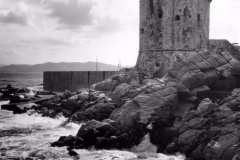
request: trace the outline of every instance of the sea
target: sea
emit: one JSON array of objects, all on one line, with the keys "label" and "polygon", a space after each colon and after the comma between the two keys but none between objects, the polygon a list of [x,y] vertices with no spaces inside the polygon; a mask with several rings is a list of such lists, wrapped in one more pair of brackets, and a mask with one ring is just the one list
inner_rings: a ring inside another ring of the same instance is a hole
[{"label": "sea", "polygon": [[[61,124],[67,120],[61,116],[55,119],[44,117],[31,111],[23,114],[14,114],[10,111],[4,110],[0,110],[0,160],[11,160],[15,159],[24,160],[69,160],[73,159],[90,160],[140,160],[144,159],[151,160],[184,160],[185,156],[181,154],[171,155],[165,155],[160,153],[156,153],[157,147],[150,143],[149,137],[147,134],[140,144],[129,150],[97,150],[93,148],[89,150],[84,149],[74,150],[79,156],[72,157],[69,155],[66,147],[50,147],[51,142],[57,141],[60,136],[76,135],[81,125],[70,123],[62,128]],[[43,74],[41,73],[0,73],[0,87],[4,87],[8,84],[12,84],[20,88],[38,86],[42,84]],[[8,101],[0,101],[0,105],[8,103]]]},{"label": "sea", "polygon": [[8,84],[11,84],[16,86],[20,88],[25,87],[30,87],[40,85],[43,83],[43,73],[41,72],[9,72],[11,73],[4,72],[0,72],[0,88],[3,87],[4,87]]}]

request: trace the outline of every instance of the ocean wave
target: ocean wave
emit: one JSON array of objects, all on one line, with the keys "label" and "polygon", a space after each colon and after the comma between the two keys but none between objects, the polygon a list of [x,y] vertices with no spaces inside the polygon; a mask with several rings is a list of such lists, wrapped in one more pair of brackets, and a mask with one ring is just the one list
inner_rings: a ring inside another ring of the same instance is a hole
[{"label": "ocean wave", "polygon": [[[52,119],[47,117],[42,117],[38,114],[28,115],[27,113],[23,114],[13,114],[7,111],[1,111],[0,115],[4,113],[9,114],[5,118],[1,118],[0,129],[0,140],[1,144],[0,153],[2,159],[17,157],[24,159],[26,159],[30,157],[34,159],[57,159],[61,160],[66,159],[75,159],[80,158],[78,157],[71,157],[68,153],[66,147],[56,148],[58,147],[51,147],[50,143],[58,140],[60,136],[76,135],[81,125],[70,123],[62,128],[61,124],[66,120],[63,116],[56,119]],[[169,156],[162,154],[156,152],[156,148],[150,142],[149,137],[147,134],[144,139],[140,145],[134,147],[130,150],[123,151],[117,150],[94,150],[96,149],[88,150],[75,150],[75,152],[79,154],[81,160],[136,160],[140,159],[155,160],[183,160],[186,158],[182,155],[177,155]]]}]

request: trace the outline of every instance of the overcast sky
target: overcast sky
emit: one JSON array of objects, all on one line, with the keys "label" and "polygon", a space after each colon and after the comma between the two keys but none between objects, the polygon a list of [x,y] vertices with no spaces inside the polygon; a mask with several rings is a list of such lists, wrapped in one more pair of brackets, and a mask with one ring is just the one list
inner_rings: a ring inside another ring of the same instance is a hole
[{"label": "overcast sky", "polygon": [[[97,56],[99,61],[110,64],[117,65],[120,59],[123,66],[135,65],[138,53],[139,43],[138,37],[139,13],[139,0],[0,0],[0,64],[32,64],[50,62],[80,62],[95,61]],[[210,38],[215,39],[228,39],[231,43],[240,42],[240,0],[213,0],[211,4],[211,15]]]}]

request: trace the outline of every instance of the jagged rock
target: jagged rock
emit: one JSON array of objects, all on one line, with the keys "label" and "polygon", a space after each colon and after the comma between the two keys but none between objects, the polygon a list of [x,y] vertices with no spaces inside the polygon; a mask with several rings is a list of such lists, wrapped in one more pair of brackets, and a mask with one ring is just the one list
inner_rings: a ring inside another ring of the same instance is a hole
[{"label": "jagged rock", "polygon": [[85,139],[86,133],[87,133],[91,130],[96,130],[96,132],[100,132],[99,135],[106,136],[106,134],[110,134],[114,136],[115,135],[119,135],[119,131],[114,127],[108,123],[104,122],[100,122],[96,120],[92,120],[90,121],[81,127],[77,134],[77,136],[82,138]]},{"label": "jagged rock", "polygon": [[115,121],[110,119],[105,119],[101,122],[105,122],[108,123],[114,127],[119,130],[121,130],[121,125],[119,121]]},{"label": "jagged rock", "polygon": [[122,126],[124,131],[132,127],[133,122],[139,117],[140,121],[144,123],[148,123],[149,120],[153,120],[158,118],[162,116],[165,117],[169,115],[173,110],[174,105],[176,100],[177,92],[175,88],[166,86],[160,82],[158,85],[156,83],[152,84],[148,84],[148,85],[145,89],[142,94],[139,95],[132,100],[127,102],[126,103],[121,109],[116,110],[110,115],[110,119],[112,119],[116,121],[120,121],[121,125]]},{"label": "jagged rock", "polygon": [[230,106],[234,106],[238,104],[238,100],[240,96],[238,88],[232,92],[232,93],[229,97],[224,100],[221,106],[214,104],[208,99],[204,99],[199,105],[198,110],[190,111],[183,119],[182,124],[178,127],[180,135],[178,139],[178,143],[183,152],[190,157],[195,158],[200,158],[208,160],[214,159],[219,160],[224,160],[231,159],[235,156],[235,152],[239,143],[240,133],[240,127],[238,122],[240,118],[240,113],[232,110],[234,109]]},{"label": "jagged rock", "polygon": [[178,101],[174,111],[173,112],[174,116],[177,116],[184,117],[185,115],[189,110],[194,108],[195,107],[195,103],[194,103],[187,101]]},{"label": "jagged rock", "polygon": [[113,91],[116,87],[117,86],[119,85],[119,81],[117,80],[109,79],[107,79],[94,85],[94,89],[98,90],[99,91]]},{"label": "jagged rock", "polygon": [[63,99],[67,99],[73,95],[70,91],[66,90],[62,95]]},{"label": "jagged rock", "polygon": [[0,100],[2,100],[4,96],[4,94],[2,93],[0,93]]},{"label": "jagged rock", "polygon": [[240,105],[240,97],[239,99],[240,93],[240,89],[234,89],[231,95],[232,96],[229,96],[221,101],[220,104],[222,107],[229,107],[233,109],[234,110],[238,110],[238,106]]},{"label": "jagged rock", "polygon": [[125,98],[127,98],[130,92],[130,90],[132,87],[132,86],[126,83],[123,83],[118,86],[116,88],[113,92],[112,96],[110,97],[114,100],[112,101],[120,101]]},{"label": "jagged rock", "polygon": [[139,107],[134,101],[128,101],[120,108],[116,109],[111,113],[109,118],[115,121],[116,121],[120,122],[121,126],[121,130],[124,132],[126,132],[130,130],[133,126],[134,122],[136,121],[138,117],[138,113]]},{"label": "jagged rock", "polygon": [[[177,96],[179,92],[183,92],[188,93],[191,95],[190,90],[191,89],[211,84],[222,76],[228,77],[233,69],[240,69],[240,63],[231,57],[233,56],[226,52],[218,54],[214,54],[210,52],[206,51],[201,51],[199,52],[192,52],[188,54],[184,55],[178,55],[176,60],[173,64],[169,70],[168,74],[161,79],[149,80],[148,81],[141,93],[131,100],[126,102],[120,109],[114,110],[112,114],[110,115],[110,119],[120,122],[122,127],[123,131],[126,131],[132,127],[133,122],[139,118],[140,121],[144,123],[149,123],[154,120],[162,116],[165,117],[174,111],[176,106]],[[122,84],[113,92],[114,93],[112,97],[119,99],[120,97],[124,97],[128,94],[131,87],[129,83],[131,80],[129,74],[119,74],[110,78],[113,80],[117,80],[120,84],[124,82],[129,84]],[[198,113],[204,112],[199,110]]]},{"label": "jagged rock", "polygon": [[201,102],[197,108],[196,112],[194,113],[198,115],[203,115],[203,114],[208,112],[211,108],[212,104],[213,105],[212,101],[208,98],[205,99]]},{"label": "jagged rock", "polygon": [[89,92],[88,91],[84,91],[79,94],[77,96],[80,101],[84,101],[88,99],[89,97]]},{"label": "jagged rock", "polygon": [[133,86],[126,83],[123,83],[121,84],[117,87],[116,88],[113,92],[111,96],[112,100],[116,102],[125,101],[129,98],[131,99],[135,97],[141,93],[145,88],[146,87],[142,87],[138,88],[134,87]]},{"label": "jagged rock", "polygon": [[204,85],[205,86],[198,87],[191,90],[191,94],[194,94],[192,95],[197,96],[197,93],[200,92],[206,91],[210,91],[210,88],[208,86]]},{"label": "jagged rock", "polygon": [[61,101],[62,105],[65,109],[70,110],[70,111],[74,109],[77,104],[78,96],[79,95],[76,95],[72,96],[67,99]]},{"label": "jagged rock", "polygon": [[111,113],[114,109],[116,109],[114,105],[113,104],[103,103],[97,103],[97,104],[89,108],[84,111],[84,116],[85,114],[87,118],[88,117],[89,120],[94,119],[100,121],[101,121],[108,118]]},{"label": "jagged rock", "polygon": [[20,89],[11,84],[8,84],[5,88],[11,93],[13,93],[19,90]]},{"label": "jagged rock", "polygon": [[129,70],[125,72],[121,72],[117,74],[110,77],[103,81],[93,85],[93,87],[95,90],[102,91],[113,91],[115,90],[117,86],[121,85],[122,83],[126,83],[134,87],[140,86],[139,85],[139,77],[138,72],[137,72],[134,70]]},{"label": "jagged rock", "polygon": [[175,88],[173,87],[169,87],[162,85],[156,86],[158,85],[153,85],[155,86],[149,87],[145,90],[148,93],[146,94],[141,94],[132,100],[140,106],[139,111],[140,121],[144,123],[150,123],[147,121],[151,121],[159,118],[160,117],[164,117],[169,116],[169,114],[173,112],[177,98],[177,92]]},{"label": "jagged rock", "polygon": [[236,151],[236,153],[232,160],[239,160],[240,158],[240,150],[239,147]]},{"label": "jagged rock", "polygon": [[217,141],[215,141],[213,140],[209,142],[207,146],[204,148],[204,152],[203,150],[206,159],[214,158],[217,159],[221,159],[221,156],[223,156],[224,152],[231,147],[239,142],[239,138],[234,135],[230,134],[229,134],[221,136]]},{"label": "jagged rock", "polygon": [[[92,120],[88,122],[79,129],[77,136],[82,138],[84,147],[90,147],[96,144],[97,148],[106,148],[110,147],[122,148],[119,146],[124,146],[122,142],[131,142],[131,144],[138,144],[140,140],[143,136],[138,132],[144,133],[149,132],[151,141],[158,146],[158,151],[171,150],[177,148],[191,158],[199,158],[199,156],[208,160],[214,159],[223,160],[222,157],[233,157],[232,152],[225,152],[239,143],[240,133],[240,114],[236,111],[240,111],[240,90],[234,90],[231,96],[223,100],[217,105],[217,101],[213,103],[210,99],[204,99],[197,108],[191,104],[181,112],[186,112],[178,115],[176,107],[182,107],[177,104],[179,98],[184,103],[189,97],[196,96],[199,91],[206,90],[217,80],[231,77],[233,70],[240,70],[240,62],[236,60],[227,52],[220,52],[217,54],[207,51],[200,51],[198,52],[189,52],[185,54],[179,54],[166,75],[160,79],[143,79],[133,71],[118,74],[111,77],[102,82],[95,84],[93,87],[97,90],[113,92],[111,96],[113,100],[127,100],[121,107],[116,109],[107,103],[103,103],[105,100],[94,103],[90,100],[98,100],[99,92],[91,91],[85,98],[86,102],[76,115],[80,119],[93,119],[104,120],[100,122],[96,120]],[[154,128],[148,129],[145,127],[152,123]],[[111,116],[104,115],[99,116],[100,113],[107,113]],[[93,94],[97,94],[91,98],[88,97]],[[137,127],[138,122],[142,127]],[[175,145],[171,145],[172,141]]]},{"label": "jagged rock", "polygon": [[198,140],[202,135],[202,131],[196,130],[186,130],[188,131],[184,132],[179,136],[178,143],[180,146],[181,150],[185,153],[189,153],[189,151],[190,151],[198,146]]},{"label": "jagged rock", "polygon": [[76,148],[80,149],[85,148],[83,145],[83,139],[80,138],[76,136],[71,136],[71,135],[67,137],[65,136],[61,136],[58,141],[56,141],[52,143],[51,144],[52,147],[60,147],[67,146]]}]

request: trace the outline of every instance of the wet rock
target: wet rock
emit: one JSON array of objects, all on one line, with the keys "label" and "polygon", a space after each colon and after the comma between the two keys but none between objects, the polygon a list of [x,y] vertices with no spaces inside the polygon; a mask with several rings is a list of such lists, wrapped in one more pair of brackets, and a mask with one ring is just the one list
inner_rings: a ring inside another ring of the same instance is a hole
[{"label": "wet rock", "polygon": [[197,147],[198,145],[198,140],[201,136],[202,135],[202,131],[194,130],[189,130],[185,132],[180,135],[178,140],[178,144],[179,144],[182,151],[183,152],[187,154],[191,152],[192,149]]},{"label": "wet rock", "polygon": [[[106,148],[110,146],[114,148],[131,147],[127,144],[138,144],[143,135],[142,134],[150,133],[150,140],[158,146],[158,151],[174,152],[176,147],[190,158],[196,159],[200,157],[207,159],[217,159],[221,160],[222,157],[228,149],[239,143],[240,133],[239,125],[240,121],[239,110],[240,94],[240,90],[234,90],[231,96],[223,100],[218,104],[218,101],[213,102],[209,99],[205,99],[196,107],[191,104],[184,103],[190,106],[182,110],[186,113],[177,113],[176,107],[182,107],[177,104],[179,98],[183,103],[188,99],[196,96],[199,91],[207,90],[216,80],[229,78],[234,70],[240,70],[240,62],[232,58],[230,54],[226,52],[216,54],[206,51],[192,52],[178,55],[166,75],[160,79],[150,79],[141,81],[139,76],[133,72],[120,73],[109,78],[102,82],[96,84],[92,87],[98,90],[112,92],[111,96],[113,100],[124,100],[125,103],[119,108],[115,108],[108,103],[104,103],[106,99],[99,99],[99,94],[93,90],[78,94],[78,99],[86,101],[81,108],[74,116],[78,119],[94,119],[89,121],[79,129],[77,136],[83,139],[83,146],[87,148],[95,145],[98,148]],[[78,101],[74,95],[66,94],[70,97],[63,96],[62,103],[68,103],[68,98],[70,98],[69,102],[74,103]],[[228,151],[225,157],[233,157],[232,152]],[[154,125],[152,129],[145,128],[150,124]],[[144,86],[140,86],[140,80]],[[101,122],[96,120],[102,120]]]},{"label": "wet rock", "polygon": [[[237,150],[238,149],[237,146],[232,146],[234,147],[231,147],[225,151],[222,157],[222,160],[232,160],[234,156],[234,154],[237,158],[237,155],[235,155]],[[240,158],[239,156],[238,158]]]},{"label": "wet rock", "polygon": [[54,147],[59,147],[68,146],[70,148],[77,148],[81,149],[84,148],[83,143],[83,139],[80,138],[75,136],[69,135],[71,136],[65,137],[67,136],[61,136],[58,141],[51,143],[51,146]]},{"label": "wet rock", "polygon": [[96,137],[96,141],[95,145],[96,149],[108,149],[109,147],[109,139],[107,138],[102,137],[98,137],[97,139]]},{"label": "wet rock", "polygon": [[8,84],[5,88],[11,93],[13,93],[17,91],[18,91],[19,88],[18,88],[11,84]]},{"label": "wet rock", "polygon": [[85,114],[87,118],[88,117],[89,120],[94,119],[100,121],[101,121],[108,118],[111,113],[114,109],[116,109],[114,105],[106,103],[97,103],[97,104],[89,108],[84,111],[84,116]]},{"label": "wet rock", "polygon": [[63,99],[67,99],[71,97],[73,95],[70,91],[66,90],[62,95]]},{"label": "wet rock", "polygon": [[14,103],[27,102],[31,100],[32,99],[28,99],[21,95],[14,95],[10,97],[10,103]]},{"label": "wet rock", "polygon": [[44,117],[46,117],[55,118],[57,114],[55,111],[51,110],[47,110],[41,115]]},{"label": "wet rock", "polygon": [[3,100],[4,94],[2,93],[0,93],[0,100]]},{"label": "wet rock", "polygon": [[240,158],[240,149],[238,148],[235,155],[232,160],[239,160]]},{"label": "wet rock", "polygon": [[88,122],[80,128],[77,134],[77,136],[83,138],[85,140],[90,138],[86,138],[88,137],[92,137],[93,140],[97,138],[98,137],[103,136],[109,133],[109,134],[114,135],[118,135],[120,132],[114,127],[108,123],[104,122],[100,122],[95,120],[92,120]]},{"label": "wet rock", "polygon": [[54,147],[61,147],[65,146],[64,142],[60,141],[58,141],[51,143],[51,146]]},{"label": "wet rock", "polygon": [[192,95],[197,96],[197,93],[200,92],[206,91],[210,91],[210,88],[208,86],[204,85],[205,86],[198,87],[191,90],[191,94],[194,94]]},{"label": "wet rock", "polygon": [[110,97],[115,101],[119,101],[125,98],[127,98],[131,88],[132,88],[132,86],[126,83],[124,83],[120,85],[116,87],[116,88],[113,92],[112,96]]},{"label": "wet rock", "polygon": [[105,120],[101,121],[107,123],[111,125],[118,130],[121,130],[121,125],[119,121],[115,121],[110,119],[103,119]]},{"label": "wet rock", "polygon": [[89,105],[82,105],[75,108],[79,108],[79,109],[71,118],[73,122],[79,122],[86,121],[94,119],[100,121],[101,121],[108,118],[113,110],[116,109],[116,108],[113,103],[101,103],[101,102],[89,107],[87,106]]},{"label": "wet rock", "polygon": [[168,146],[164,149],[163,153],[166,154],[174,154],[178,152],[179,150],[179,148],[177,144],[173,142],[171,142],[171,143],[167,145]]},{"label": "wet rock", "polygon": [[222,136],[216,141],[213,140],[208,143],[208,144],[204,149],[204,154],[206,155],[205,157],[209,159],[210,158],[216,158],[221,159],[221,157],[227,149],[231,147],[239,142],[239,138],[233,135],[229,134],[230,135],[224,135]]},{"label": "wet rock", "polygon": [[126,132],[130,130],[133,126],[135,121],[138,119],[138,115],[137,111],[139,110],[139,106],[133,101],[128,101],[120,108],[116,109],[111,113],[109,118],[115,121],[121,122],[120,123],[121,127],[121,131]]},{"label": "wet rock", "polygon": [[81,101],[86,101],[89,97],[89,91],[86,90],[77,95],[77,98]]}]

